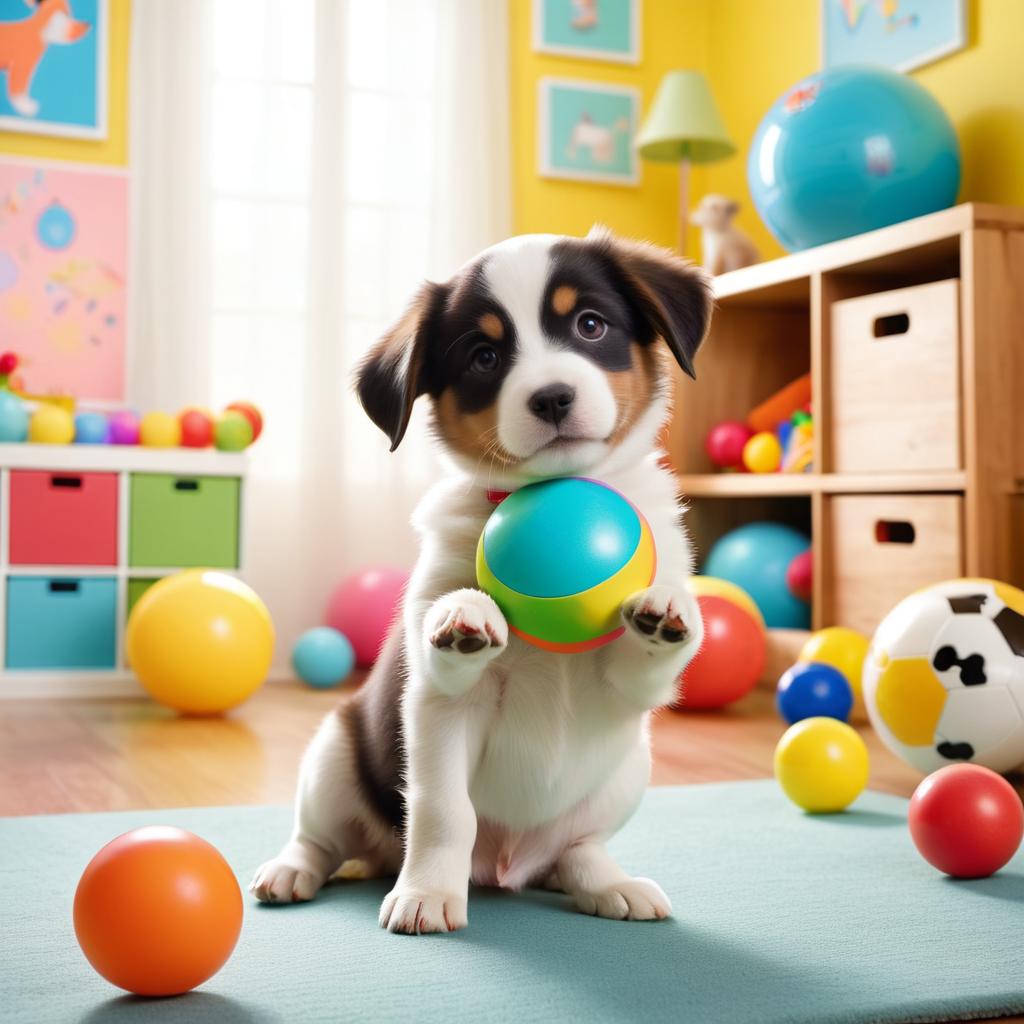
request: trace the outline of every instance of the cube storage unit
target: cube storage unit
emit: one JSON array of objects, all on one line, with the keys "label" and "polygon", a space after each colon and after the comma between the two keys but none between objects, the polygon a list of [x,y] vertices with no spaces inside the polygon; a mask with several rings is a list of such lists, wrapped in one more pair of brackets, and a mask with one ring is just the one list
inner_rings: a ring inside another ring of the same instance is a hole
[{"label": "cube storage unit", "polygon": [[[1024,209],[968,204],[720,276],[713,282],[718,305],[709,336],[696,361],[697,383],[677,374],[675,412],[664,438],[701,559],[717,537],[743,522],[767,518],[802,527],[811,536],[815,567],[812,626],[847,625],[870,634],[896,601],[923,585],[958,575],[991,576],[1024,586],[1024,417],[1019,410],[1024,378]],[[815,427],[814,472],[806,474],[726,474],[715,471],[703,448],[708,429],[724,419],[739,419],[785,383],[808,371],[812,377]],[[772,636],[778,663],[791,656],[805,635],[779,632]]]},{"label": "cube storage unit", "polygon": [[128,613],[145,590],[163,576],[194,566],[241,572],[245,455],[193,450],[158,450],[130,447],[0,444],[0,696],[105,695],[138,691],[125,660],[124,635]]}]

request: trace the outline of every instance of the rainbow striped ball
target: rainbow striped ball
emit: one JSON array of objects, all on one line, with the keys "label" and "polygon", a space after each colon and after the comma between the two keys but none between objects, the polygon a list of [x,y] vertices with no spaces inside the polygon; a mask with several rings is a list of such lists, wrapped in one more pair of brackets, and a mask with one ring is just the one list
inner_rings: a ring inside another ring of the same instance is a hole
[{"label": "rainbow striped ball", "polygon": [[645,519],[625,497],[605,484],[582,478],[559,478],[528,485],[507,496],[492,513],[478,542],[476,564],[478,585],[497,602],[514,634],[544,650],[569,653],[595,649],[615,639],[623,630],[618,612],[624,599],[651,584],[657,563],[653,537]]}]

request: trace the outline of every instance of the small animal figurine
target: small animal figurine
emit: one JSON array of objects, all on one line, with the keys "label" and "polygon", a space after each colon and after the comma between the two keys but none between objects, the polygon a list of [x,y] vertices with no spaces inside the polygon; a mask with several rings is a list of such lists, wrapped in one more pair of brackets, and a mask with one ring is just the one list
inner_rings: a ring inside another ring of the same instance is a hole
[{"label": "small animal figurine", "polygon": [[717,194],[709,194],[704,196],[691,216],[692,222],[702,228],[702,264],[713,276],[750,265],[760,260],[759,252],[751,240],[732,222],[740,207],[739,202]]}]

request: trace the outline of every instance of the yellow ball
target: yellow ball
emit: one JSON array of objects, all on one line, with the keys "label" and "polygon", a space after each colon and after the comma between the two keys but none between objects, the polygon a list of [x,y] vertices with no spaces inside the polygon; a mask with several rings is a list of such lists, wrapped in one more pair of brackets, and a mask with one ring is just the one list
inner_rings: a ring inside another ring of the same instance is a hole
[{"label": "yellow ball", "polygon": [[74,417],[65,409],[56,405],[41,403],[31,416],[29,427],[29,441],[36,443],[51,444],[71,444],[74,438]]},{"label": "yellow ball", "polygon": [[140,443],[144,446],[162,448],[178,447],[181,440],[181,428],[177,417],[163,412],[150,412],[143,417],[140,424]]},{"label": "yellow ball", "polygon": [[869,644],[868,638],[854,630],[843,627],[830,627],[815,632],[802,647],[797,661],[825,663],[835,668],[845,676],[855,696],[859,696],[861,692],[861,680],[864,662],[868,652]]},{"label": "yellow ball", "polygon": [[798,806],[811,813],[831,813],[843,810],[858,797],[867,784],[869,768],[868,752],[863,740],[853,728],[835,719],[823,717],[811,717],[792,725],[781,738],[775,750],[774,769],[776,778],[787,797]]},{"label": "yellow ball", "polygon": [[187,714],[216,714],[242,703],[260,687],[269,671],[274,647],[274,628],[267,608],[251,588],[227,573],[196,569],[162,579],[147,590],[134,607],[127,625],[126,643],[129,661],[141,684],[156,701]]},{"label": "yellow ball", "polygon": [[771,473],[777,471],[781,465],[782,451],[781,445],[775,434],[771,432],[765,431],[753,435],[745,444],[742,455],[743,465],[752,473]]},{"label": "yellow ball", "polygon": [[687,587],[694,597],[707,596],[720,597],[737,605],[747,612],[755,620],[762,630],[766,629],[765,624],[761,611],[747,592],[737,585],[727,580],[708,576],[692,576],[687,581]]}]

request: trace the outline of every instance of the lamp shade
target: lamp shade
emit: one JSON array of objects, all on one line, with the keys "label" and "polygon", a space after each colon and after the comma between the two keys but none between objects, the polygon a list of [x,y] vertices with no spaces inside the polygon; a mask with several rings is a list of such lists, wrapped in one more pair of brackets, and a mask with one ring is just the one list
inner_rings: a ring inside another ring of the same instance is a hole
[{"label": "lamp shade", "polygon": [[652,106],[635,139],[636,151],[645,159],[662,162],[678,162],[685,159],[693,163],[708,163],[728,157],[736,150],[726,131],[704,74],[694,70],[675,70],[667,73],[660,85]]}]

